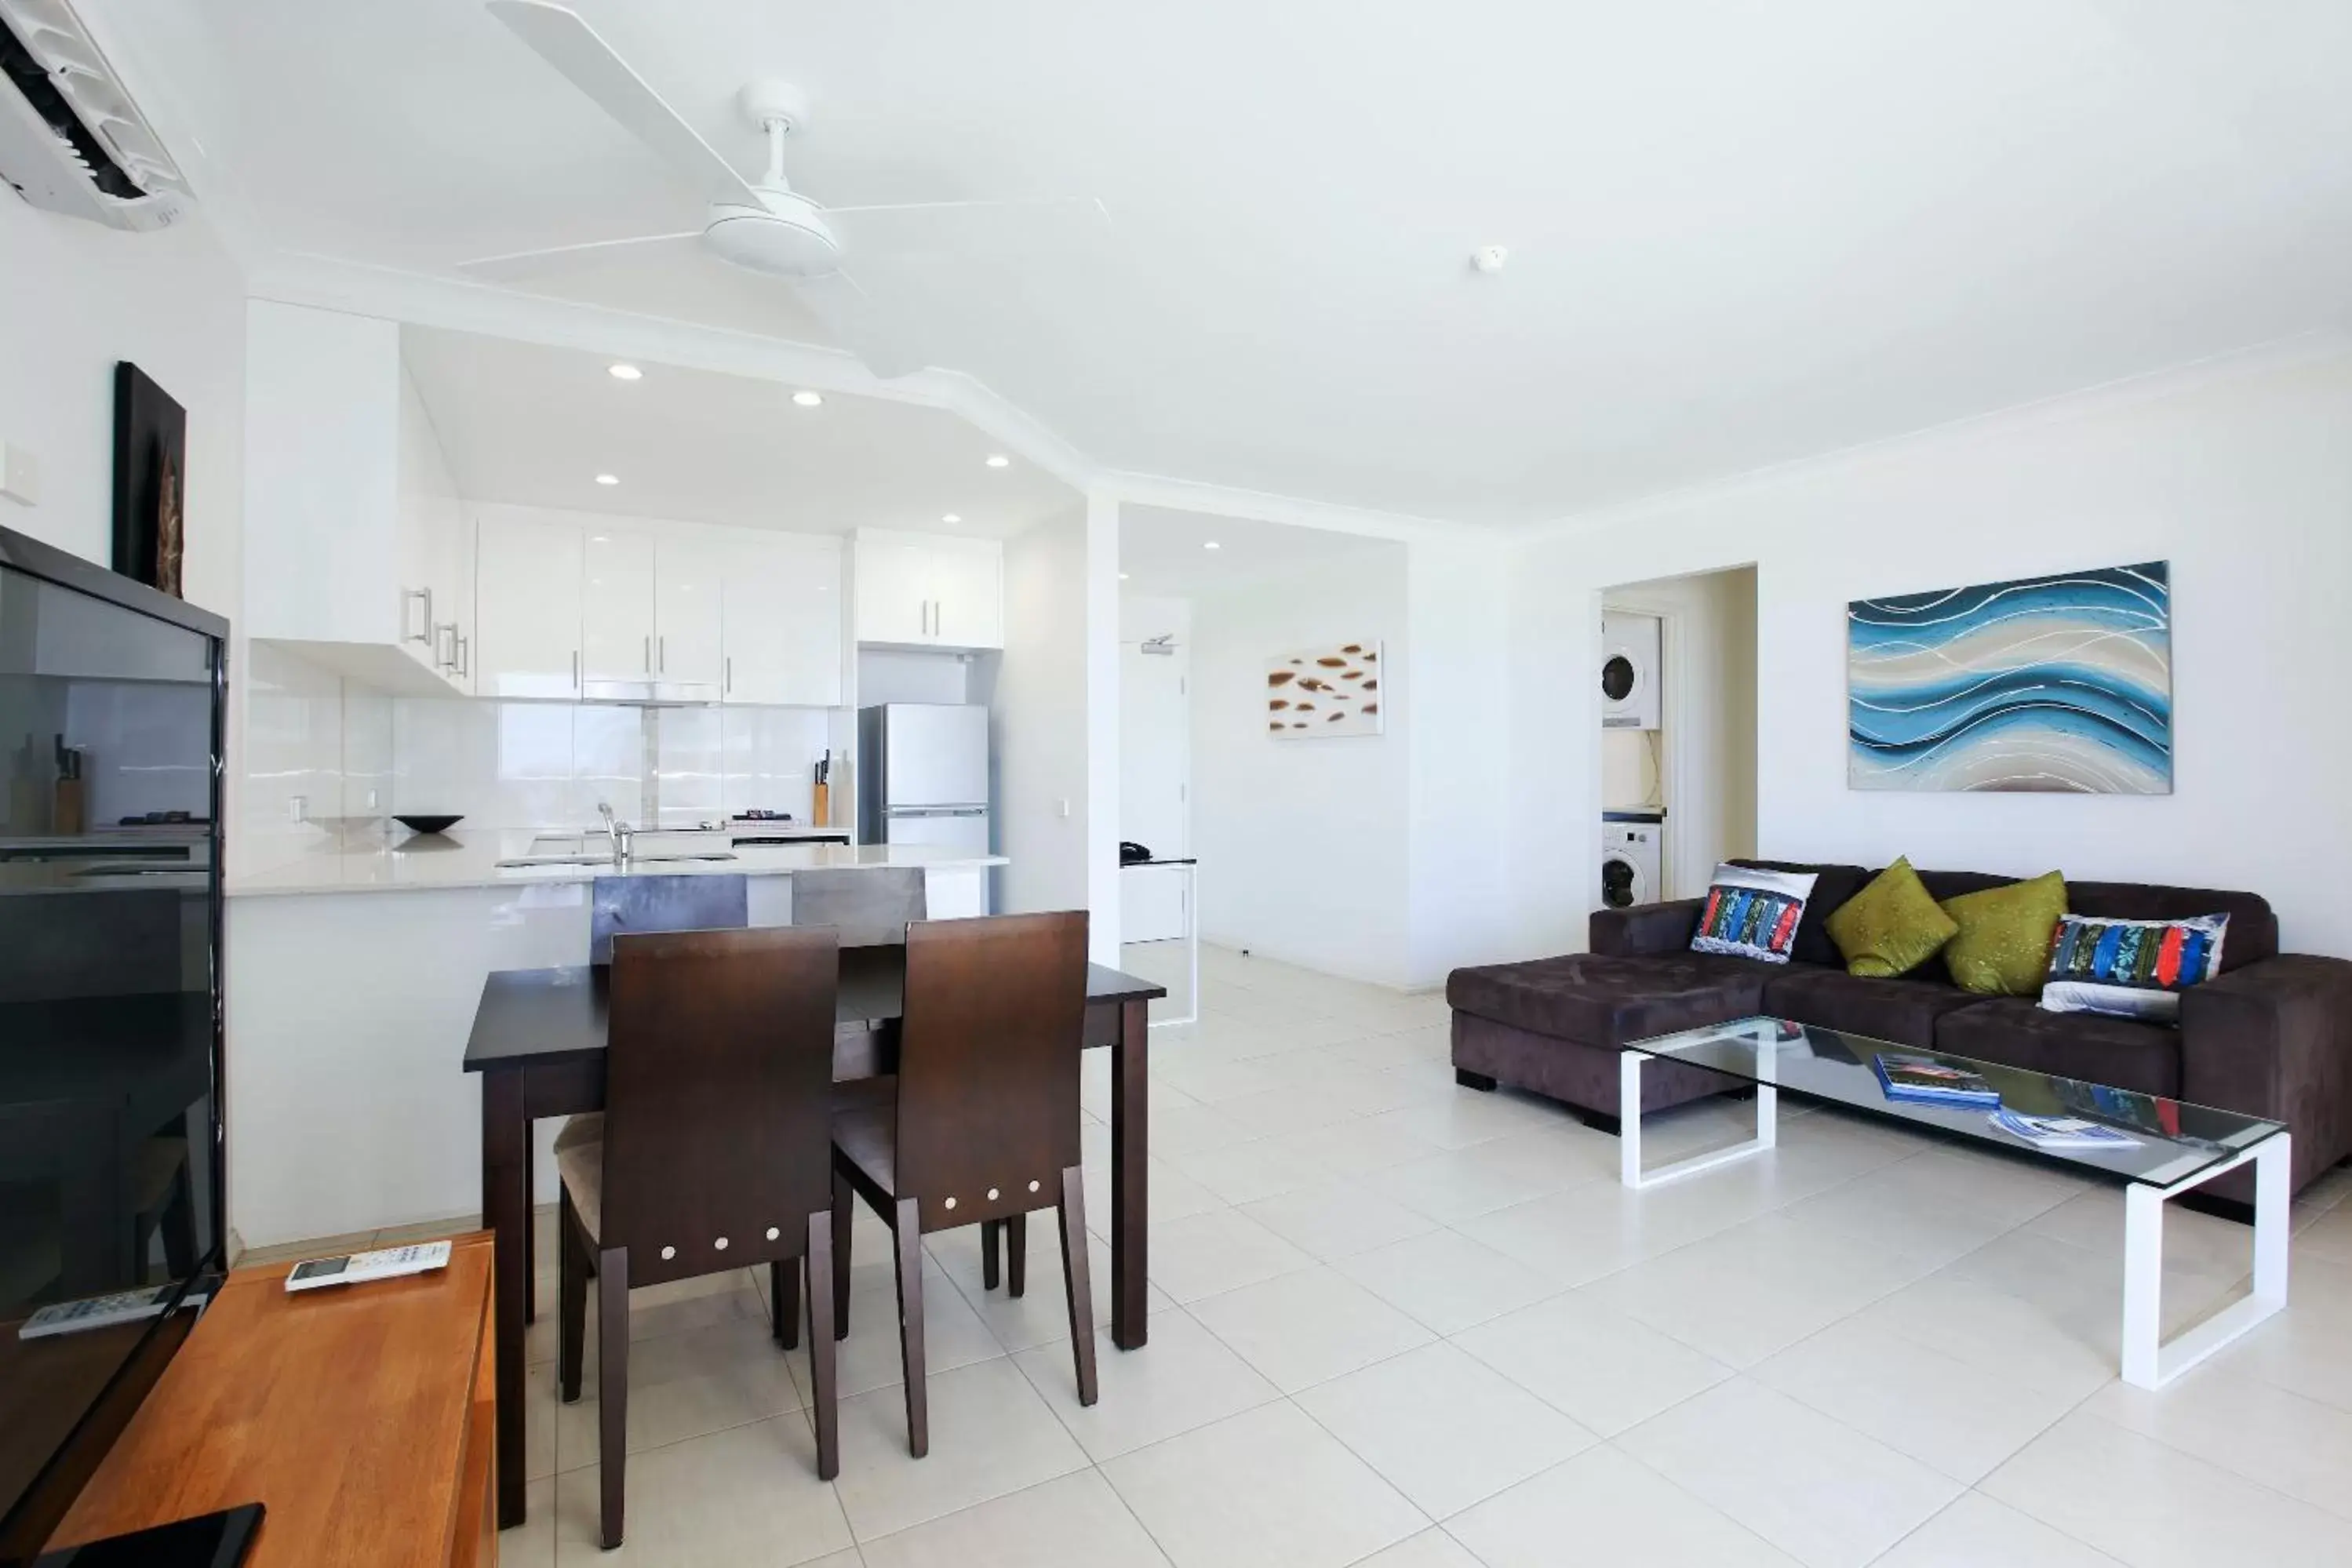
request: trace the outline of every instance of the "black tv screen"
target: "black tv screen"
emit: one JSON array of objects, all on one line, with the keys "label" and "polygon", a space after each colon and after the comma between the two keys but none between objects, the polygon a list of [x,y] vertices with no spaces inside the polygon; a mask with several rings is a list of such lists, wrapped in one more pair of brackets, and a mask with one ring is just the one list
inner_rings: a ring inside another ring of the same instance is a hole
[{"label": "black tv screen", "polygon": [[[136,1406],[221,1264],[225,1232],[220,1085],[220,879],[225,623],[203,611],[0,529],[0,1564],[28,1559]],[[107,1315],[91,1303],[142,1292]]]}]

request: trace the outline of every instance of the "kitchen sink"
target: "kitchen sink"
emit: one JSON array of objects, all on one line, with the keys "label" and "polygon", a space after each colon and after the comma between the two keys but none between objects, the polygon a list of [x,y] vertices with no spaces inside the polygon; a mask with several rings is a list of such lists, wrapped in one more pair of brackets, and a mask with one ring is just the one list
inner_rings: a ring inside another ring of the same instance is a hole
[{"label": "kitchen sink", "polygon": [[[524,854],[495,862],[503,869],[541,866],[610,866],[614,859],[607,838],[600,831],[583,834],[540,834],[533,838]],[[628,863],[635,865],[694,862],[728,862],[738,858],[731,850],[714,847],[713,835],[689,831],[644,831],[634,834]]]}]

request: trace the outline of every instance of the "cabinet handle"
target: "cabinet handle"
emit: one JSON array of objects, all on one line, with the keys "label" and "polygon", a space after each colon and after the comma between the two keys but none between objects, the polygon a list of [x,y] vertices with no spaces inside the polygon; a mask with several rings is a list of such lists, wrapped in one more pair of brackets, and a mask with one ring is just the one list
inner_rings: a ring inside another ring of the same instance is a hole
[{"label": "cabinet handle", "polygon": [[[402,636],[404,641],[431,645],[436,638],[432,616],[432,590],[427,587],[420,590],[402,590]],[[420,630],[415,632],[407,631],[406,608],[411,601],[421,601],[423,612]]]},{"label": "cabinet handle", "polygon": [[731,656],[727,656],[723,661],[723,694],[731,694],[732,681],[732,664]]},{"label": "cabinet handle", "polygon": [[470,677],[470,637],[460,634],[456,640],[457,665],[454,673],[460,678]]},{"label": "cabinet handle", "polygon": [[580,668],[581,657],[580,652],[576,648],[571,653],[572,672],[572,683],[576,692],[581,687],[581,672]]},{"label": "cabinet handle", "polygon": [[432,642],[435,669],[453,674],[457,667],[457,628],[456,622],[447,622],[435,628]]},{"label": "cabinet handle", "polygon": [[661,673],[666,673],[666,634],[656,637],[656,670]]},{"label": "cabinet handle", "polygon": [[644,659],[644,667],[648,674],[653,672],[654,664],[653,638],[649,635],[645,638]]}]

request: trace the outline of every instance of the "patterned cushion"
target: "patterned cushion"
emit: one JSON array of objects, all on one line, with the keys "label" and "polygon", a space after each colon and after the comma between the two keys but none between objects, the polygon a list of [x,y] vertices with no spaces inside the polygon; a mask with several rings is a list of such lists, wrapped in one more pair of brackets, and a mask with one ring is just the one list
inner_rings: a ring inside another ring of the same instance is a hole
[{"label": "patterned cushion", "polygon": [[1777,964],[1788,964],[1799,925],[1816,881],[1816,875],[1759,869],[1726,863],[1717,867],[1691,946],[1694,951],[1738,956]]},{"label": "patterned cushion", "polygon": [[2070,915],[2061,921],[2052,949],[2041,1006],[2051,1012],[2095,1012],[2150,1021],[2178,1021],[2180,990],[2217,974],[2229,917],[2223,914],[2167,921],[2104,919]]}]

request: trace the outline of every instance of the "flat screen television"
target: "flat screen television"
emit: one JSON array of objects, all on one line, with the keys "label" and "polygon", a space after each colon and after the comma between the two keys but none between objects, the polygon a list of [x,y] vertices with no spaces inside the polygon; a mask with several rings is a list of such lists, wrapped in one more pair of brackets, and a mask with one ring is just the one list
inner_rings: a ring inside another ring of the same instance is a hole
[{"label": "flat screen television", "polygon": [[[0,1565],[31,1561],[216,1289],[226,1237],[222,1103],[221,887],[226,621],[21,535],[0,528]],[[78,1304],[138,1293],[111,1318]]]}]

